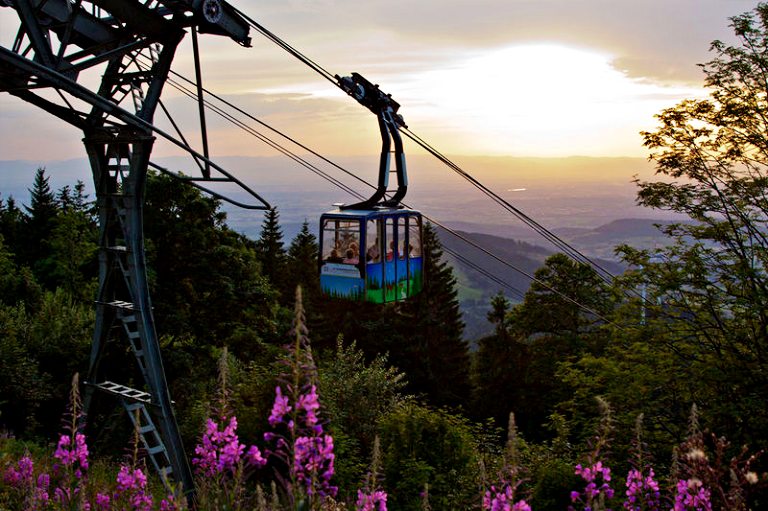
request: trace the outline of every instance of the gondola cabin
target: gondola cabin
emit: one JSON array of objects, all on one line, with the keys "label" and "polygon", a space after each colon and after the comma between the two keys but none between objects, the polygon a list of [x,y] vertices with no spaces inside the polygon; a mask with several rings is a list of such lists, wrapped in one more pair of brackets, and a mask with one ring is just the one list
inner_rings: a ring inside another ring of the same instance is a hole
[{"label": "gondola cabin", "polygon": [[369,210],[341,209],[322,214],[320,221],[320,247],[319,264],[321,289],[326,296],[377,303],[393,302],[409,298],[421,291],[423,283],[422,220],[419,212],[408,209],[379,207]]}]

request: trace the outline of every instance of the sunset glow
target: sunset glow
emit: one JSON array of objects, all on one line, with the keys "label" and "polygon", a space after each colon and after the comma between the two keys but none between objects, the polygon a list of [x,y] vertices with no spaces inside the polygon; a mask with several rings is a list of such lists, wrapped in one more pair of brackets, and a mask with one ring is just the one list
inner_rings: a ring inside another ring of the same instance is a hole
[{"label": "sunset glow", "polygon": [[406,86],[411,96],[426,98],[426,103],[410,109],[412,115],[441,120],[466,136],[458,137],[450,143],[462,148],[456,152],[472,153],[553,156],[582,155],[640,155],[642,150],[638,129],[652,127],[654,114],[684,98],[702,95],[702,89],[665,86],[629,77],[623,72],[613,67],[611,55],[550,44],[534,44],[510,47],[469,58],[450,67],[413,76]]},{"label": "sunset glow", "polygon": [[[394,95],[410,128],[446,154],[560,157],[565,156],[647,156],[638,132],[655,127],[654,115],[686,98],[704,96],[698,63],[708,60],[709,41],[729,38],[728,18],[752,6],[747,0],[683,0],[673,8],[659,2],[644,4],[590,0],[577,3],[558,0],[546,5],[527,2],[485,0],[477,4],[425,2],[409,9],[407,15],[378,0],[363,5],[346,1],[263,4],[245,0],[237,4],[331,73],[358,72]],[[326,155],[376,155],[380,143],[376,123],[370,112],[278,47],[254,34],[253,48],[240,48],[224,38],[203,37],[201,54],[205,86],[255,116]],[[58,142],[47,145],[46,159],[82,157],[79,132],[18,99],[6,94],[0,96],[2,147],[4,159],[33,159],[42,156],[34,135],[45,131]],[[213,155],[275,155],[274,151],[211,114],[207,124]],[[195,105],[167,85],[162,96],[191,141],[200,140]],[[187,77],[194,76],[189,37],[178,50],[173,69]],[[0,35],[6,44],[14,37],[16,21],[10,9],[0,9]],[[155,147],[154,156],[180,154],[176,147],[160,142]],[[158,116],[159,126],[170,129],[169,123]]]}]

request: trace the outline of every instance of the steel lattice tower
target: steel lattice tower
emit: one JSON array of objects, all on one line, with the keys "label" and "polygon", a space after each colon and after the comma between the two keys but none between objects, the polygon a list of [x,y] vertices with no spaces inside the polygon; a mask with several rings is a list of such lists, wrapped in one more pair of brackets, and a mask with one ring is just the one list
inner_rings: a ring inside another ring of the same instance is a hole
[{"label": "steel lattice tower", "polygon": [[[199,67],[196,32],[228,36],[243,46],[250,46],[249,26],[230,5],[219,0],[0,0],[0,6],[15,10],[20,23],[11,48],[0,46],[0,89],[38,107],[80,129],[93,173],[99,221],[99,285],[96,303],[96,318],[86,390],[86,412],[94,390],[106,391],[121,400],[141,437],[151,462],[165,480],[174,479],[189,493],[193,487],[191,473],[179,434],[164,371],[148,288],[143,235],[143,210],[145,181],[156,134],[153,119],[179,43],[189,29],[194,37],[195,60]],[[143,389],[134,389],[108,380],[99,368],[107,346],[114,342],[129,343],[144,381]],[[183,144],[175,143],[193,152],[203,175],[193,181],[229,181],[242,184],[207,159],[207,143],[204,135],[205,156],[199,155]],[[89,86],[94,80],[81,78],[91,69],[103,70],[97,87]],[[226,176],[210,178],[211,165]],[[251,192],[262,203],[252,209],[265,209],[269,205]]]}]

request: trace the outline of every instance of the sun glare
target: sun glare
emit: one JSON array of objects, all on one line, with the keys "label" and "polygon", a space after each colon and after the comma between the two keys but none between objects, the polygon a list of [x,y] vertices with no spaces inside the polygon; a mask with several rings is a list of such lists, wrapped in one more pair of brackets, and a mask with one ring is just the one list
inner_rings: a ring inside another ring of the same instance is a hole
[{"label": "sun glare", "polygon": [[[611,64],[613,56],[550,44],[538,44],[512,47],[465,59],[450,67],[413,76],[407,88],[409,98],[403,98],[403,104],[420,99],[418,117],[438,120],[457,135],[452,142],[458,152],[544,156],[594,155],[598,156],[643,155],[638,131],[654,126],[653,115],[683,98],[701,94],[699,90],[680,87],[671,87],[630,78]],[[410,109],[412,118],[416,107]]]}]

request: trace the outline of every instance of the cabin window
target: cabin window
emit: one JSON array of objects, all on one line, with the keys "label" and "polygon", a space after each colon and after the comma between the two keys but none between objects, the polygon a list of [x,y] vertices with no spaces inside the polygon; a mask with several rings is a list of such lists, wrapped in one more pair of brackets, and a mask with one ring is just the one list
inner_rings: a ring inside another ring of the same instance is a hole
[{"label": "cabin window", "polygon": [[375,220],[368,220],[366,232],[366,262],[371,263],[376,263],[381,261],[381,239],[379,229],[379,222]]},{"label": "cabin window", "polygon": [[322,258],[324,261],[333,263],[356,264],[359,262],[360,233],[360,222],[356,220],[331,219],[325,219],[323,226],[323,235]]},{"label": "cabin window", "polygon": [[409,217],[409,221],[408,225],[409,229],[409,257],[413,258],[417,257],[421,257],[422,253],[421,238],[421,221],[420,217],[414,215]]},{"label": "cabin window", "polygon": [[396,248],[396,244],[394,233],[394,222],[392,218],[386,218],[385,231],[385,239],[387,251],[386,254],[386,260],[390,261],[394,260],[395,256]]}]

